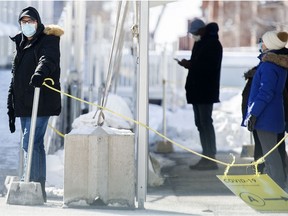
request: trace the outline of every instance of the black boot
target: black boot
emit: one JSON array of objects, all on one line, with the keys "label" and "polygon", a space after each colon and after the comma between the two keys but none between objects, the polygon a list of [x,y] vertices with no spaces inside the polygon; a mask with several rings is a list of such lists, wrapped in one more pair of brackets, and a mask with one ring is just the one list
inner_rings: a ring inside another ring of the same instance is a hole
[{"label": "black boot", "polygon": [[42,180],[40,181],[42,192],[44,203],[48,202],[47,201],[47,197],[45,189],[45,180]]}]

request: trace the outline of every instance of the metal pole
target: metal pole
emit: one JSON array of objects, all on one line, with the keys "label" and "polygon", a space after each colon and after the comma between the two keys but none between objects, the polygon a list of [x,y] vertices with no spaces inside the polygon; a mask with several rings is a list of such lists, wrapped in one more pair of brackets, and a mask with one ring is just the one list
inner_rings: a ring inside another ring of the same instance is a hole
[{"label": "metal pole", "polygon": [[[163,62],[162,66],[163,85],[162,93],[163,99],[162,99],[163,117],[163,134],[166,138],[166,86],[168,78],[168,71],[167,64],[168,66],[167,58],[167,54],[166,47],[165,45],[163,52]],[[166,143],[166,140],[164,139],[163,138],[163,142]]]},{"label": "metal pole", "polygon": [[[140,26],[139,43],[139,72],[137,76],[137,113],[138,121],[146,125],[148,121],[148,50],[149,18],[149,5],[148,1],[140,1],[140,21],[139,28]],[[146,201],[147,185],[147,178],[148,156],[148,132],[146,128],[142,126],[138,127],[138,150],[137,154],[138,154],[137,184],[137,188],[138,208],[144,209],[144,202]]]},{"label": "metal pole", "polygon": [[[88,60],[88,64],[87,68],[88,72],[89,86],[88,93],[89,91],[89,101],[94,101],[94,88],[95,84],[93,78],[94,77],[93,74],[94,73],[93,68],[94,52],[93,45],[95,42],[95,27],[96,25],[94,16],[92,16],[91,19],[91,25],[89,25],[88,30],[88,45],[89,49],[87,50],[88,56],[87,55]],[[89,112],[92,111],[93,107],[90,103],[88,109]]]},{"label": "metal pole", "polygon": [[40,88],[36,87],[34,92],[34,96],[33,103],[31,121],[29,137],[28,150],[28,156],[27,154],[28,159],[27,166],[27,170],[24,181],[27,182],[31,181],[30,180],[30,176],[31,170],[32,159],[34,144],[34,140],[36,124],[38,108],[40,91]]},{"label": "metal pole", "polygon": [[[163,97],[162,101],[163,117],[163,134],[166,138],[166,80],[164,77],[163,82]],[[163,138],[163,142],[166,143],[166,139]]]}]

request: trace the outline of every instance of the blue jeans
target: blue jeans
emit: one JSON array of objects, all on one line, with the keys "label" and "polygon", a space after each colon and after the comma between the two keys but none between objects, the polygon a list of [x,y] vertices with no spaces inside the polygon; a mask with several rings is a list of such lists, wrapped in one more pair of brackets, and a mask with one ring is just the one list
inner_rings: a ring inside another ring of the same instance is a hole
[{"label": "blue jeans", "polygon": [[[46,179],[46,157],[44,145],[44,137],[47,127],[49,119],[49,115],[44,117],[37,117],[35,130],[34,145],[32,159],[30,177],[30,181],[38,182],[45,181]],[[24,175],[25,175],[27,168],[27,161],[28,163],[27,157],[29,140],[30,130],[31,121],[31,117],[20,117],[21,126],[23,134],[22,145],[22,147],[24,151],[24,156],[25,160],[24,165]]]},{"label": "blue jeans", "polygon": [[199,132],[201,145],[203,150],[202,154],[206,156],[213,157],[215,157],[216,153],[216,140],[214,128],[213,123],[212,114],[213,108],[213,104],[193,104],[193,105],[195,124]]}]

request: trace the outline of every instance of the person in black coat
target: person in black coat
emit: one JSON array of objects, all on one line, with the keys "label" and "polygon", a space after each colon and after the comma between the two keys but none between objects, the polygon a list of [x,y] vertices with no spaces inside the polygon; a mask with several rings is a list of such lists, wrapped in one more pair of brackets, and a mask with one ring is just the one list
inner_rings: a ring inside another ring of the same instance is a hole
[{"label": "person in black coat", "polygon": [[[205,25],[203,21],[199,19],[194,19],[191,23],[189,31],[192,35],[195,41],[190,60],[183,59],[177,63],[189,70],[188,73],[185,86],[187,103],[193,105],[195,124],[199,132],[202,149],[203,150],[202,154],[215,159],[216,153],[216,140],[212,116],[213,104],[219,102],[220,75],[223,51],[223,49],[218,37],[219,26],[213,22]],[[205,170],[219,169],[215,162],[203,158],[196,164],[190,166],[190,169]]]},{"label": "person in black coat", "polygon": [[[50,116],[56,116],[60,114],[61,110],[61,95],[46,87],[42,87],[45,78],[51,78],[54,82],[54,87],[60,90],[60,37],[64,32],[60,27],[55,25],[45,26],[42,23],[38,11],[32,7],[27,7],[20,12],[18,20],[22,31],[10,39],[15,43],[16,50],[12,65],[12,78],[8,93],[8,100],[7,104],[10,130],[13,134],[15,130],[15,118],[20,117],[21,126],[23,134],[22,146],[27,160],[27,156],[29,137],[32,111],[34,92],[35,87],[41,87],[39,102],[38,113],[36,124],[34,144],[31,169],[30,177],[30,181],[39,182],[41,183],[44,201],[46,201],[45,185],[46,177],[46,158],[44,146],[44,137]],[[24,169],[24,176],[25,176],[27,161],[25,160]]]}]

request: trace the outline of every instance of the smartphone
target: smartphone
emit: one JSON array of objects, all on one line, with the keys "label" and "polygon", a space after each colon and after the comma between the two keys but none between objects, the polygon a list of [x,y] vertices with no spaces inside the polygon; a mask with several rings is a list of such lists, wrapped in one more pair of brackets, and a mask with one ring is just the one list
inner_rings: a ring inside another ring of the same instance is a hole
[{"label": "smartphone", "polygon": [[173,59],[179,63],[181,61],[179,59],[175,58]]}]

